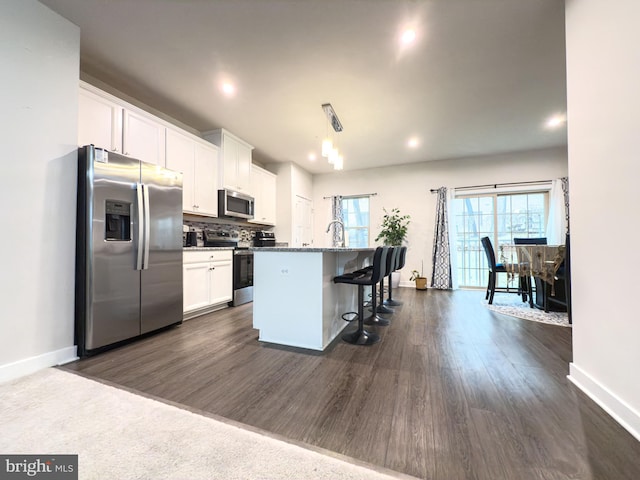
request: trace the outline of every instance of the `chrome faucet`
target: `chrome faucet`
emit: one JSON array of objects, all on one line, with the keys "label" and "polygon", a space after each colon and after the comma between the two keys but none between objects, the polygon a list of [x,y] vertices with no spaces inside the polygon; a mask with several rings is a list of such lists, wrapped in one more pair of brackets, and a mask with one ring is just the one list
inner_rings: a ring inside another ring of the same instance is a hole
[{"label": "chrome faucet", "polygon": [[335,224],[339,224],[341,226],[340,243],[336,246],[344,247],[345,245],[344,230],[344,224],[341,220],[337,219],[335,219],[330,222],[329,223],[327,227],[326,233],[330,233],[329,232],[331,228],[331,225]]}]

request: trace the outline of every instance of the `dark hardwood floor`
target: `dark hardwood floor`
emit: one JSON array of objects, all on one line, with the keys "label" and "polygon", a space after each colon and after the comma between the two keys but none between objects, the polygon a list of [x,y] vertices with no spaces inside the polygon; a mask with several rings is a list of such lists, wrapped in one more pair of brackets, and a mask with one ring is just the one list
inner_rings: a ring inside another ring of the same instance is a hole
[{"label": "dark hardwood floor", "polygon": [[67,369],[214,414],[397,471],[431,480],[489,479],[522,480],[536,479],[633,480],[640,479],[640,444],[636,440],[566,379],[571,355],[571,329],[516,319],[489,311],[480,303],[484,293],[467,291],[419,291],[403,288],[393,292],[404,304],[395,311],[390,327],[378,327],[383,341],[371,347],[354,346],[337,341],[323,354],[260,344],[252,324],[252,304],[231,308],[185,322],[182,326],[105,353],[67,365]]}]

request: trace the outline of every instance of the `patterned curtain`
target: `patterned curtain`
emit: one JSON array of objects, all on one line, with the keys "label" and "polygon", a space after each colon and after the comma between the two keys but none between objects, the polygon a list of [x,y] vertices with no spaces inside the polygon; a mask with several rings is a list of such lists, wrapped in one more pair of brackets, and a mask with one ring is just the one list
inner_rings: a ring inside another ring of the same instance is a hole
[{"label": "patterned curtain", "polygon": [[[343,197],[338,195],[332,197],[332,220],[339,220],[340,222],[344,222],[343,214],[342,201]],[[344,223],[342,227],[334,222],[333,226],[332,245],[333,247],[340,246],[343,239],[344,233]]]},{"label": "patterned curtain", "polygon": [[560,179],[562,183],[562,189],[564,196],[565,213],[566,225],[566,233],[569,234],[570,232],[570,225],[569,221],[570,217],[569,202],[569,181],[568,177],[563,177]]},{"label": "patterned curtain", "polygon": [[447,213],[447,189],[444,187],[440,187],[437,192],[436,220],[435,224],[434,235],[432,263],[433,267],[431,284],[432,288],[443,289],[452,289],[452,284],[451,265]]}]

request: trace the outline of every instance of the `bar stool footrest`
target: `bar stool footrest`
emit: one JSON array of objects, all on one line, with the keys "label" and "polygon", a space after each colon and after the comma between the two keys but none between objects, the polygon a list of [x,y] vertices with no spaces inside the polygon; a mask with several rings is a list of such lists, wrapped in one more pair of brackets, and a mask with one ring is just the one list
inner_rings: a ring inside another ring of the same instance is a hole
[{"label": "bar stool footrest", "polygon": [[372,315],[364,319],[364,324],[367,325],[387,326],[390,325],[390,321],[387,319],[382,318],[375,314],[372,314]]},{"label": "bar stool footrest", "polygon": [[393,307],[394,306],[398,306],[402,305],[402,302],[391,299],[388,299],[384,301],[384,305]]},{"label": "bar stool footrest", "polygon": [[[358,312],[346,312],[341,315],[342,320],[346,321],[347,322],[351,322],[358,319]],[[345,318],[346,316],[350,316],[348,315],[353,316],[350,318]]]},{"label": "bar stool footrest", "polygon": [[363,330],[358,329],[356,330],[342,335],[342,340],[346,342],[351,344],[362,345],[372,345],[380,341],[380,336],[374,332],[370,332]]}]

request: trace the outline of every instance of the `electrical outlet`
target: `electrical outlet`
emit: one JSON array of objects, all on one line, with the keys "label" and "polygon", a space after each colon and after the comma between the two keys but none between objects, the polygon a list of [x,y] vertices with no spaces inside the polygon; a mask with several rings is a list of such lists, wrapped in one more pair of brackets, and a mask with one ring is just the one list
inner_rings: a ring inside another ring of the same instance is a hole
[{"label": "electrical outlet", "polygon": [[289,267],[280,267],[280,274],[283,276],[288,276],[289,274]]}]

